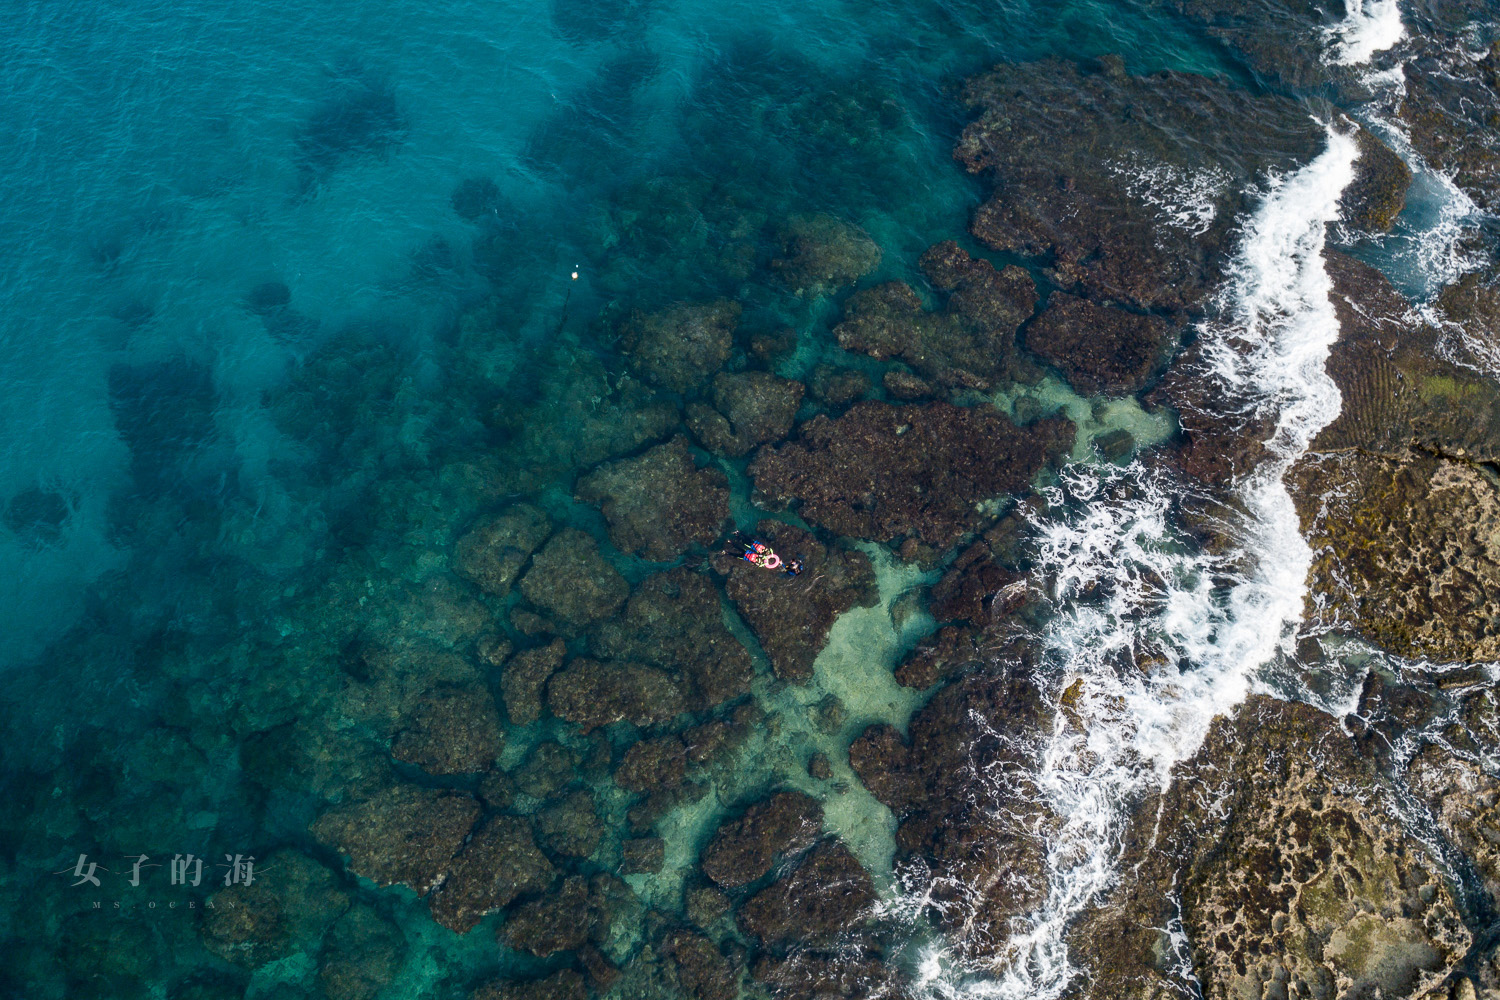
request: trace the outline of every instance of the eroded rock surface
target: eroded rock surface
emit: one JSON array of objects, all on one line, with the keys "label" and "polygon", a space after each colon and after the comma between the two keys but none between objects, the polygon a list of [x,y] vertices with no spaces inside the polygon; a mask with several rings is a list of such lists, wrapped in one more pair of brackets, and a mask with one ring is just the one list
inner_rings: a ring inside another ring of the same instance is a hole
[{"label": "eroded rock surface", "polygon": [[1236,1000],[1244,996],[1432,996],[1472,942],[1453,897],[1424,848],[1368,791],[1377,784],[1372,764],[1359,756],[1336,720],[1306,705],[1255,696],[1230,717],[1216,720],[1198,754],[1178,767],[1159,812],[1159,840],[1120,868],[1130,873],[1108,906],[1086,921],[1073,938],[1098,973],[1093,997],[1151,997],[1170,987],[1169,950],[1160,930],[1175,913],[1167,892],[1175,885],[1198,979],[1207,1000]]}]

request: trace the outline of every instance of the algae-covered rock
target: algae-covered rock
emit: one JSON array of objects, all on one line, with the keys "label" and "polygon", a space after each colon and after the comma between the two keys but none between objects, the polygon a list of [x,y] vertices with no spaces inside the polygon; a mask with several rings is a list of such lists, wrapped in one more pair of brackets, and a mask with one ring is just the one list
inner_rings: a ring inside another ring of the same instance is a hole
[{"label": "algae-covered rock", "polygon": [[1402,159],[1369,130],[1361,127],[1356,134],[1359,155],[1355,165],[1355,176],[1342,194],[1340,217],[1349,225],[1375,232],[1387,232],[1404,207],[1406,193],[1412,179],[1412,172]]},{"label": "algae-covered rock", "polygon": [[712,384],[712,405],[700,402],[690,403],[687,408],[687,425],[706,450],[729,457],[740,457],[761,444],[782,439],[790,430],[804,393],[803,384],[766,372],[748,371],[716,374]]},{"label": "algae-covered rock", "polygon": [[471,773],[488,769],[503,747],[503,736],[493,698],[488,689],[479,684],[459,687],[443,685],[429,690],[418,703],[407,725],[396,737],[392,745],[393,758],[414,764],[435,775]]},{"label": "algae-covered rock", "polygon": [[628,749],[614,775],[614,780],[621,787],[631,791],[647,792],[657,789],[671,789],[680,786],[686,778],[686,747],[678,736],[667,736],[637,743]]},{"label": "algae-covered rock", "polygon": [[[1242,88],[1223,78],[1172,72],[1130,76],[1117,58],[1082,64],[1059,60],[1003,65],[966,82],[965,99],[980,115],[961,135],[953,155],[972,172],[984,175],[994,186],[989,199],[974,214],[970,231],[992,249],[1052,258],[1056,282],[1065,290],[1103,304],[1112,301],[1143,309],[1189,312],[1198,308],[1218,282],[1236,216],[1245,205],[1245,190],[1269,168],[1287,172],[1316,155],[1325,144],[1323,129],[1294,100]],[[1196,210],[1183,214],[1180,205],[1191,200]]]},{"label": "algae-covered rock", "polygon": [[308,828],[320,842],[348,856],[352,870],[383,886],[402,882],[423,896],[437,884],[479,816],[480,806],[470,795],[403,784],[389,787],[368,800],[339,807],[322,815]]},{"label": "algae-covered rock", "polygon": [[870,377],[858,369],[820,364],[814,370],[808,387],[814,398],[831,406],[844,406],[862,397],[869,392],[871,385]]},{"label": "algae-covered rock", "polygon": [[578,529],[570,528],[557,533],[533,558],[531,567],[521,580],[520,588],[526,599],[569,625],[582,626],[614,614],[629,595],[629,587],[625,580],[601,554],[593,537]]},{"label": "algae-covered rock", "polygon": [[533,747],[523,763],[511,773],[519,790],[537,799],[551,799],[574,784],[579,778],[578,769],[580,758],[576,752],[552,740],[546,740]]},{"label": "algae-covered rock", "polygon": [[828,632],[839,615],[853,607],[873,605],[879,596],[869,559],[860,551],[826,548],[810,534],[791,525],[767,520],[757,524],[757,534],[785,560],[799,559],[805,564],[801,574],[794,578],[753,565],[732,553],[721,553],[714,558],[714,569],[726,576],[726,592],[756,636],[779,678],[802,683],[812,677],[814,660],[827,643]]},{"label": "algae-covered rock", "polygon": [[522,503],[482,523],[460,538],[455,546],[453,570],[493,596],[504,597],[534,551],[545,541],[551,529],[551,523],[544,511]]},{"label": "algae-covered rock", "polygon": [[975,633],[971,630],[949,625],[942,628],[932,636],[920,642],[896,669],[895,676],[899,684],[920,690],[924,690],[972,665],[982,662],[982,657]]},{"label": "algae-covered rock", "polygon": [[636,587],[622,614],[597,626],[590,636],[592,649],[602,657],[644,663],[670,672],[693,710],[709,709],[748,692],[754,668],[749,654],[724,625],[720,611],[720,593],[711,578],[683,567],[648,577]]},{"label": "algae-covered rock", "polygon": [[1130,312],[1059,292],[1051,297],[1046,308],[1027,330],[1026,346],[1059,369],[1081,395],[1125,395],[1141,390],[1166,359],[1169,346],[1170,326],[1158,316]]},{"label": "algae-covered rock", "polygon": [[1020,429],[991,406],[960,407],[944,402],[909,407],[869,401],[856,404],[837,420],[820,415],[801,426],[797,438],[779,446],[763,448],[749,468],[757,490],[776,503],[798,502],[800,516],[846,536],[884,541],[908,534],[941,550],[952,546],[964,533],[981,527],[985,516],[975,508],[986,500],[1028,489],[1032,478],[1053,457],[1071,448],[1075,427],[1065,419],[1047,418]]},{"label": "algae-covered rock", "polygon": [[507,980],[498,980],[485,984],[470,994],[471,1000],[588,1000],[589,990],[583,975],[574,969],[562,969],[545,978],[527,981]]},{"label": "algae-covered rock", "polygon": [[360,904],[350,909],[330,930],[325,948],[319,962],[317,982],[327,1000],[372,1000],[393,981],[405,958],[406,942],[396,924],[370,907]]},{"label": "algae-covered rock", "polygon": [[1310,581],[1334,613],[1387,649],[1400,655],[1450,661],[1472,661],[1500,659],[1500,492],[1490,479],[1468,464],[1415,453],[1404,462],[1353,452],[1305,462],[1295,470],[1295,488],[1306,534],[1316,553]]},{"label": "algae-covered rock", "polygon": [[1435,41],[1420,46],[1414,58],[1403,59],[1404,91],[1398,114],[1407,127],[1412,146],[1425,160],[1446,173],[1483,209],[1493,209],[1500,200],[1500,142],[1497,138],[1497,127],[1500,123],[1500,43],[1494,43],[1483,58],[1474,60],[1462,45]]},{"label": "algae-covered rock", "polygon": [[881,249],[863,229],[826,214],[792,216],[781,229],[781,251],[771,262],[771,267],[794,294],[804,298],[814,298],[832,293],[853,283],[876,268],[881,260]]},{"label": "algae-covered rock", "polygon": [[249,885],[239,883],[220,890],[211,897],[214,906],[200,910],[200,931],[205,947],[219,958],[242,967],[255,968],[299,951],[315,955],[325,929],[349,907],[351,901],[331,871],[297,850],[281,850],[258,863],[258,875]]},{"label": "algae-covered rock", "polygon": [[750,884],[769,872],[777,858],[794,855],[812,845],[821,833],[822,808],[815,800],[799,792],[781,792],[750,806],[739,818],[722,823],[701,854],[699,863],[704,873],[722,887],[731,889]]},{"label": "algae-covered rock", "polygon": [[1050,821],[1039,794],[1025,778],[1032,766],[1027,747],[1040,737],[1042,715],[1037,693],[1027,679],[994,677],[977,671],[940,690],[913,718],[906,738],[887,724],[868,728],[849,748],[849,763],[869,791],[896,815],[897,871],[905,873],[908,891],[928,897],[937,923],[950,932],[960,953],[978,958],[994,955],[1005,943],[990,931],[1038,906],[1046,897],[1046,844],[1041,833]]},{"label": "algae-covered rock", "polygon": [[739,974],[733,962],[722,954],[709,938],[689,930],[679,929],[668,934],[662,943],[662,953],[667,960],[682,994],[691,1000],[735,1000],[739,995]]},{"label": "algae-covered rock", "polygon": [[557,639],[549,644],[518,652],[504,664],[500,685],[508,716],[514,725],[528,725],[540,718],[542,710],[542,695],[547,681],[563,663],[567,655],[567,646],[563,640]]},{"label": "algae-covered rock", "polygon": [[681,690],[665,672],[642,664],[625,661],[602,662],[580,658],[573,661],[548,682],[547,705],[555,716],[580,726],[585,731],[624,720],[638,726],[648,726],[668,720],[685,709]]},{"label": "algae-covered rock", "polygon": [[453,861],[441,885],[430,897],[429,904],[435,920],[452,930],[463,932],[473,927],[486,914],[507,905],[516,898],[545,890],[556,878],[553,866],[535,845],[530,828],[526,821],[515,817],[494,816],[481,827]]},{"label": "algae-covered rock", "polygon": [[543,374],[540,383],[519,385],[490,413],[491,422],[499,433],[511,437],[502,454],[504,462],[500,481],[516,493],[549,489],[559,478],[669,437],[680,424],[677,404],[633,374],[610,372],[593,353],[569,348],[559,349],[553,359],[537,359]]},{"label": "algae-covered rock", "polygon": [[632,368],[654,383],[672,392],[685,393],[698,387],[728,360],[741,310],[739,304],[726,300],[704,303],[679,303],[650,314],[634,314],[620,329],[620,344],[630,360]]},{"label": "algae-covered rock", "polygon": [[936,384],[948,388],[988,389],[1004,378],[1036,379],[1017,359],[1016,330],[1032,313],[1038,298],[1033,280],[1024,270],[1014,265],[998,270],[987,261],[974,259],[951,241],[929,248],[920,261],[934,287],[949,294],[943,309],[929,312],[910,285],[892,281],[857,293],[846,303],[844,315],[834,332],[841,347],[881,360],[899,359]]},{"label": "algae-covered rock", "polygon": [[716,467],[697,468],[684,438],[679,436],[668,443],[657,446],[638,456],[604,464],[577,483],[576,498],[599,506],[609,524],[610,536],[616,547],[654,561],[668,561],[684,553],[692,544],[709,545],[718,537],[728,516],[728,483],[726,475]]},{"label": "algae-covered rock", "polygon": [[540,842],[556,854],[569,857],[586,858],[595,852],[604,836],[604,829],[597,812],[593,796],[587,790],[579,789],[560,800],[545,807],[532,818]]},{"label": "algae-covered rock", "polygon": [[526,951],[544,959],[560,951],[579,949],[589,938],[590,921],[588,884],[584,878],[575,876],[567,879],[553,892],[544,897],[519,906],[510,915],[500,932],[500,939],[510,947]]},{"label": "algae-covered rock", "polygon": [[841,841],[830,839],[820,843],[789,872],[742,904],[737,913],[738,926],[746,933],[760,938],[768,946],[795,944],[828,946],[841,936],[852,935],[869,916],[876,899],[872,881],[860,863]]}]

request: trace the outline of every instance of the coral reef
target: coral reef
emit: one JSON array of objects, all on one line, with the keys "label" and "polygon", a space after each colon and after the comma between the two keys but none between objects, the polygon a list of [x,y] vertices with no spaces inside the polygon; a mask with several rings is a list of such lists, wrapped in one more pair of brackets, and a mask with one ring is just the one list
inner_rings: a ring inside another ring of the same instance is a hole
[{"label": "coral reef", "polygon": [[822,824],[822,808],[815,800],[799,792],[780,792],[752,805],[738,818],[721,824],[699,857],[700,869],[722,888],[733,889],[748,885],[770,872],[777,858],[795,855],[812,845],[820,836]]},{"label": "coral reef", "polygon": [[669,671],[688,698],[688,708],[697,711],[709,709],[748,692],[753,671],[751,656],[721,621],[719,592],[710,577],[681,568],[650,576],[635,588],[621,615],[597,626],[589,637],[593,650],[602,657],[640,662]]},{"label": "coral reef", "polygon": [[521,579],[519,587],[526,599],[567,625],[584,626],[614,614],[629,596],[629,586],[621,575],[601,554],[594,538],[581,530],[569,528],[559,532],[533,557],[531,567]]},{"label": "coral reef", "polygon": [[860,228],[826,214],[792,216],[782,227],[780,236],[781,252],[769,262],[771,268],[795,295],[804,298],[814,298],[830,294],[852,284],[878,266],[882,257],[880,247]]}]

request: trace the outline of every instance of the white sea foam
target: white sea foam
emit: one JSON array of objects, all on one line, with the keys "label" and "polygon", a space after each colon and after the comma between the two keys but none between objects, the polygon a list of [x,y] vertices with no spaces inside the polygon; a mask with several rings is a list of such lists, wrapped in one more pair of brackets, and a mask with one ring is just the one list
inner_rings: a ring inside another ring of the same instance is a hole
[{"label": "white sea foam", "polygon": [[979,966],[957,960],[961,947],[932,952],[921,964],[920,977],[928,995],[1036,1000],[1061,996],[1078,972],[1069,954],[1065,934],[1077,918],[1104,898],[1115,882],[1121,841],[1132,805],[1153,788],[1166,786],[1173,766],[1197,751],[1214,717],[1232,709],[1253,689],[1258,669],[1288,651],[1301,621],[1310,553],[1282,477],[1318,431],[1339,413],[1340,393],[1322,368],[1339,331],[1322,256],[1327,225],[1337,219],[1340,194],[1352,178],[1357,149],[1352,137],[1330,130],[1327,149],[1300,171],[1268,181],[1258,207],[1243,227],[1243,240],[1215,319],[1201,328],[1210,377],[1247,412],[1266,417],[1275,429],[1266,444],[1272,457],[1239,483],[1220,530],[1236,543],[1227,550],[1204,551],[1177,526],[1174,508],[1188,492],[1171,474],[1137,463],[1125,469],[1071,466],[1049,496],[1050,519],[1038,525],[1036,584],[1050,592],[1060,613],[1042,637],[1051,695],[1060,704],[1052,730],[1037,749],[1037,767],[1031,781],[1056,820],[1047,833],[1048,896],[1043,906],[1006,929],[976,929],[1009,942],[999,959]]},{"label": "white sea foam", "polygon": [[1325,41],[1328,46],[1324,60],[1337,65],[1356,65],[1368,62],[1376,53],[1392,48],[1405,36],[1405,30],[1397,0],[1345,0],[1347,8],[1345,19],[1324,31]]},{"label": "white sea foam", "polygon": [[1216,166],[1192,170],[1161,162],[1149,162],[1138,156],[1113,160],[1108,165],[1112,172],[1124,180],[1129,194],[1156,208],[1163,223],[1185,231],[1192,235],[1201,235],[1211,227],[1217,212],[1217,201],[1232,180],[1227,172]]}]

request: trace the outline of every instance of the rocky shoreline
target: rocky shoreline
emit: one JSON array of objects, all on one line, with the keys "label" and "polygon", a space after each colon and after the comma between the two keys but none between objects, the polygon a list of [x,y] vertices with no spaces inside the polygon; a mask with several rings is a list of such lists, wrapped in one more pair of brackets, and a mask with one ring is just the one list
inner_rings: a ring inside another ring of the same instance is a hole
[{"label": "rocky shoreline", "polygon": [[[1134,76],[1115,58],[1004,65],[968,81],[955,161],[986,186],[967,238],[934,243],[906,281],[878,274],[883,251],[863,228],[827,213],[721,221],[723,277],[753,257],[784,298],[834,310],[823,345],[764,321],[754,304],[716,295],[603,314],[588,335],[542,346],[548,377],[521,386],[481,371],[494,315],[468,315],[451,356],[471,377],[440,402],[403,398],[398,358],[363,346],[364,387],[329,403],[352,346],[335,341],[270,403],[281,427],[330,463],[376,426],[431,424],[453,433],[430,462],[400,451],[350,489],[384,547],[352,534],[300,588],[245,574],[267,612],[230,647],[172,629],[149,651],[152,667],[182,685],[157,748],[57,748],[52,757],[90,762],[72,794],[34,788],[11,844],[51,858],[62,835],[120,855],[154,822],[153,799],[182,793],[178,773],[135,773],[151,751],[200,776],[228,766],[250,803],[264,878],[214,891],[182,941],[77,908],[0,926],[14,961],[0,982],[63,984],[31,995],[146,997],[160,952],[182,947],[207,970],[172,985],[171,1000],[309,995],[369,1000],[401,990],[412,923],[510,956],[485,982],[447,982],[443,996],[510,999],[922,996],[908,946],[915,927],[950,944],[949,960],[979,976],[1015,959],[1010,932],[1045,900],[1052,813],[1027,778],[1048,733],[1085,726],[1078,687],[1044,676],[1036,637],[1055,608],[1033,570],[1032,529],[1050,513],[1044,488],[1068,461],[1146,462],[1216,498],[1264,460],[1273,414],[1236,412],[1206,372],[1194,325],[1213,314],[1255,180],[1306,163],[1325,142],[1304,101],[1187,72]],[[1500,332],[1493,268],[1464,276],[1421,314],[1378,270],[1340,249],[1324,253],[1342,333],[1327,366],[1344,404],[1287,476],[1313,562],[1308,673],[1364,673],[1357,703],[1341,719],[1302,702],[1255,695],[1221,719],[1164,788],[1133,807],[1116,883],[1068,931],[1077,998],[1487,997],[1500,994],[1495,676],[1500,654],[1500,385],[1462,345]],[[1400,110],[1416,150],[1488,206],[1495,175],[1496,53],[1462,63],[1417,39]],[[1350,230],[1385,233],[1401,211],[1413,173],[1374,131],[1341,119],[1360,147],[1342,218]],[[731,525],[751,531],[805,567],[791,580],[719,550]],[[1110,398],[1179,420],[1180,433],[1158,450],[1108,420]],[[1274,35],[1245,50],[1279,80],[1305,83],[1325,70],[1275,51]],[[1384,675],[1330,637],[1352,636],[1402,660],[1401,677]],[[852,693],[824,676],[848,655],[873,661]],[[1202,4],[1176,5],[1240,45],[1246,36]],[[885,639],[888,663],[848,634],[865,620]],[[1184,217],[1158,197],[1174,184],[1198,198]],[[106,655],[107,634],[79,635],[74,654]],[[1206,516],[1195,525],[1206,551],[1224,543]]]}]

